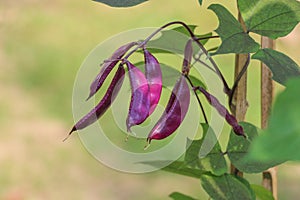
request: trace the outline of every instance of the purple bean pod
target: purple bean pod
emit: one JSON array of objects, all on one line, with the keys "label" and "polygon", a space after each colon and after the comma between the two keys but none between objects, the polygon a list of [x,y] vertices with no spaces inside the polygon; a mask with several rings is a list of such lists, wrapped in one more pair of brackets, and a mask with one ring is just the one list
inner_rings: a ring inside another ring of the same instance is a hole
[{"label": "purple bean pod", "polygon": [[145,67],[145,73],[147,81],[148,81],[150,93],[150,106],[149,115],[151,115],[155,109],[160,99],[162,88],[162,74],[159,62],[158,61],[147,49],[144,49]]},{"label": "purple bean pod", "polygon": [[186,44],[184,54],[184,58],[182,66],[182,72],[184,75],[188,75],[190,70],[192,57],[193,55],[193,53],[192,40],[188,40],[188,42]]},{"label": "purple bean pod", "polygon": [[246,136],[244,132],[243,127],[239,125],[235,117],[229,113],[229,112],[218,100],[218,99],[209,93],[203,88],[199,86],[200,87],[195,87],[194,90],[198,90],[202,92],[208,101],[219,113],[222,117],[224,117],[228,124],[232,126],[233,130],[236,134],[241,136],[246,137]]},{"label": "purple bean pod", "polygon": [[128,72],[131,86],[131,100],[130,104],[129,111],[126,122],[127,128],[127,130],[131,132],[131,128],[132,126],[140,124],[145,121],[148,116],[149,116],[150,102],[150,92],[148,82],[145,76],[140,69],[139,69],[131,63],[125,59],[124,63],[125,62],[128,68]]},{"label": "purple bean pod", "polygon": [[136,42],[133,42],[126,44],[117,49],[108,60],[104,61],[104,63],[100,71],[97,75],[93,82],[91,83],[90,88],[90,93],[87,99],[87,100],[91,98],[100,88],[103,84],[103,83],[109,74],[115,66],[128,50],[135,45],[136,45]]},{"label": "purple bean pod", "polygon": [[90,125],[99,119],[109,107],[114,100],[122,85],[124,78],[125,71],[123,66],[120,65],[113,78],[103,98],[102,99],[95,108],[94,108],[87,114],[76,123],[73,127],[69,134],[70,136],[73,131],[74,131],[82,129]]},{"label": "purple bean pod", "polygon": [[190,101],[190,93],[189,88],[184,75],[181,75],[181,76],[176,83],[174,87],[166,108],[163,114],[149,134],[147,140],[150,143],[152,139],[160,140],[165,138],[171,135],[180,125],[185,117],[188,110],[189,105]]}]

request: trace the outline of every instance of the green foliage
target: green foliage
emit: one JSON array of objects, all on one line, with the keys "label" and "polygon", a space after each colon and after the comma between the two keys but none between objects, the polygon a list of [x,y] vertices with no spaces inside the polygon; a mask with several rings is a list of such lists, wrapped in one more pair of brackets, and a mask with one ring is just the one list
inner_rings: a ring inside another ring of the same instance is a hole
[{"label": "green foliage", "polygon": [[201,6],[203,2],[201,1],[203,0],[198,0],[198,1]]},{"label": "green foliage", "polygon": [[[198,140],[189,140],[188,138],[187,144],[187,148],[185,156],[185,161],[186,165],[192,168],[196,168],[201,170],[204,171],[210,172],[215,175],[221,175],[225,173],[226,173],[227,169],[226,161],[222,152],[221,148],[214,133],[211,128],[209,133],[208,131],[208,127],[209,128],[207,124],[202,124],[203,130],[203,134],[204,132],[202,139]],[[213,148],[208,154],[201,158],[200,151],[204,141],[211,144],[215,144]]]},{"label": "green foliage", "polygon": [[156,167],[160,167],[166,165],[164,164],[172,163],[161,169],[161,170],[169,172],[178,174],[195,178],[200,178],[200,176],[204,173],[206,173],[203,171],[198,169],[194,169],[189,167],[182,161],[173,161],[175,162],[169,161],[162,161],[156,160],[158,161],[152,161],[142,162],[142,164],[145,164],[150,165]]},{"label": "green foliage", "polygon": [[273,74],[273,79],[279,83],[285,85],[286,81],[290,78],[297,76],[300,76],[300,69],[298,65],[290,58],[284,54],[280,52],[270,49],[265,48],[267,49],[261,49],[252,56],[252,59],[257,59],[261,61],[267,65],[269,67]]},{"label": "green foliage", "polygon": [[249,148],[253,139],[258,136],[258,132],[256,127],[250,123],[242,122],[241,124],[248,138],[246,139],[242,137],[238,136],[232,131],[231,132],[229,141],[227,149],[227,151],[229,158],[233,165],[241,171],[248,173],[257,173],[262,172],[267,169],[276,165],[280,163],[276,162],[262,162],[257,160],[251,159],[247,159]]},{"label": "green foliage", "polygon": [[254,192],[256,196],[256,199],[259,200],[274,200],[274,198],[271,192],[262,186],[258,185],[256,185],[252,184],[251,187]]},{"label": "green foliage", "polygon": [[149,0],[92,0],[98,2],[103,3],[112,7],[129,7],[137,5],[147,1]]},{"label": "green foliage", "polygon": [[299,151],[300,143],[300,125],[299,121],[300,117],[300,94],[299,92],[300,78],[295,78],[297,79],[292,79],[287,82],[286,90],[279,95],[276,100],[273,111],[270,117],[269,124],[268,128],[258,137],[254,140],[252,146],[250,150],[250,158],[259,160],[264,161],[277,161],[296,160],[300,160],[300,155]]},{"label": "green foliage", "polygon": [[[154,40],[149,41],[147,44],[148,49],[153,53],[162,53],[179,54],[183,54],[184,48],[190,36],[188,31],[184,28],[184,27],[180,26],[169,30],[163,30],[160,37]],[[200,35],[195,35],[199,38],[202,38],[212,36],[211,32],[206,34]],[[188,25],[188,26],[194,34],[196,27],[198,26],[195,25]],[[208,41],[209,39],[205,39],[200,41],[204,46]],[[197,45],[193,44],[194,49],[197,49]]]},{"label": "green foliage", "polygon": [[219,27],[215,30],[219,35],[221,37],[222,43],[221,45],[215,53],[212,53],[212,55],[220,54],[233,53],[248,53],[257,51],[259,48],[259,44],[256,43],[243,29],[241,25],[226,8],[218,4],[213,4],[208,7],[208,8],[214,11],[216,14],[219,20]]},{"label": "green foliage", "polygon": [[[198,77],[191,75],[189,77],[193,84],[193,85],[198,86],[200,86],[204,88],[205,90],[207,88],[205,84],[200,80],[199,81]],[[198,93],[202,93],[200,91],[196,91]]]},{"label": "green foliage", "polygon": [[252,32],[275,39],[286,35],[291,32],[300,20],[300,2],[293,0],[238,0],[238,6],[240,10],[242,16],[245,22],[248,32]]},{"label": "green foliage", "polygon": [[225,174],[221,176],[216,176],[212,175],[206,174],[202,176],[201,177],[201,182],[202,186],[207,193],[209,194],[212,199],[217,200],[242,200],[240,199],[247,200],[255,200],[255,195],[250,186],[250,185],[245,179],[231,175],[227,174]]},{"label": "green foliage", "polygon": [[[176,70],[175,68],[171,67],[166,64],[162,63],[160,63],[162,73],[163,81],[164,84],[163,87],[171,87],[174,85],[174,81],[180,76],[180,71]],[[189,76],[194,85],[200,86],[206,89],[207,88],[205,84],[197,77],[192,75]],[[145,70],[143,62],[138,62],[134,64],[136,66],[144,73]]]},{"label": "green foliage", "polygon": [[197,200],[191,197],[178,192],[173,192],[173,193],[168,196],[170,197],[174,200]]}]

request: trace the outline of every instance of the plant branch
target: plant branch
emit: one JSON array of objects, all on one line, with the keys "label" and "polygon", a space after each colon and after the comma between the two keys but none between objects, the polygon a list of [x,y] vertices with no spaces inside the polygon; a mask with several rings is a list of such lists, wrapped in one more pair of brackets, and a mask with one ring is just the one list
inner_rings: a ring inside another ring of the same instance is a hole
[{"label": "plant branch", "polygon": [[238,84],[243,76],[247,70],[250,62],[250,55],[248,52],[247,57],[247,58],[244,65],[241,70],[236,77],[235,81],[232,87],[231,92],[229,96],[229,107],[233,106],[232,105],[232,102],[234,94],[238,85]]},{"label": "plant branch", "polygon": [[[163,26],[159,28],[151,34],[144,40],[140,43],[131,51],[123,58],[126,59],[140,48],[144,46],[157,34],[164,29],[172,25],[178,24],[183,26],[188,32],[190,36],[192,39],[207,56],[207,57],[210,61],[211,62],[216,73],[221,80],[223,84],[224,88],[224,92],[229,95],[230,93],[230,89],[224,77],[219,69],[217,65],[214,61],[208,54],[208,52],[204,47],[199,40],[201,39],[199,38],[197,38],[195,34],[193,32],[189,27],[188,25],[183,22],[179,21],[175,21],[168,23]],[[217,36],[209,36],[212,37],[219,37]]]},{"label": "plant branch", "polygon": [[193,57],[195,61],[193,64],[193,65],[197,62],[201,63],[202,64],[212,71],[215,72],[215,70],[207,64],[201,60],[200,59],[200,58],[202,54],[201,53],[198,57],[194,56]]},{"label": "plant branch", "polygon": [[[196,97],[199,105],[201,109],[202,113],[204,117],[205,123],[208,124],[207,116],[206,116],[204,108],[196,91],[197,90],[193,90]],[[185,75],[185,76],[192,88],[194,88],[194,86],[191,80],[188,76],[189,75]]]},{"label": "plant branch", "polygon": [[206,37],[199,37],[194,39],[200,41],[202,40],[215,38],[219,38],[221,36],[208,36]]},{"label": "plant branch", "polygon": [[[261,63],[261,128],[263,129],[267,128],[268,124],[268,120],[271,109],[273,98],[273,88],[272,73],[268,67],[263,63]],[[263,172],[262,176],[263,180],[262,181],[262,185],[267,189],[271,191],[275,200],[279,199],[278,198],[277,179],[277,169],[278,168],[274,167]],[[272,39],[266,37],[262,37],[261,40],[261,44],[262,48],[269,48],[274,49],[275,43]]]}]

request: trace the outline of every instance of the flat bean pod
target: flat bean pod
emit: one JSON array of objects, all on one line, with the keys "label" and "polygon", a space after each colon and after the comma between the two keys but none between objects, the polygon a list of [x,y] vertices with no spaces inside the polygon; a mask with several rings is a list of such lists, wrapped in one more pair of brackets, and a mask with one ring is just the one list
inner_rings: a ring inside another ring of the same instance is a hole
[{"label": "flat bean pod", "polygon": [[165,138],[171,135],[180,125],[185,117],[188,110],[189,105],[190,101],[190,93],[189,88],[184,75],[181,75],[174,87],[166,108],[163,114],[149,134],[147,139],[149,143],[150,143],[152,139],[160,140]]},{"label": "flat bean pod", "polygon": [[237,135],[240,135],[246,137],[245,133],[244,132],[243,127],[239,125],[235,117],[229,113],[229,112],[218,100],[218,99],[209,93],[203,88],[199,86],[200,87],[195,87],[194,90],[198,90],[202,92],[208,101],[218,112],[222,117],[224,117],[228,124],[231,125],[234,131]]},{"label": "flat bean pod", "polygon": [[135,125],[142,124],[140,123],[144,122],[149,115],[150,103],[150,92],[148,82],[144,74],[138,68],[128,61],[126,60],[125,62],[128,68],[128,72],[131,86],[131,99],[129,108],[129,112],[127,118],[126,123],[128,131],[131,131],[131,127]]},{"label": "flat bean pod", "polygon": [[192,40],[188,40],[187,45],[186,43],[184,54],[184,58],[182,66],[182,72],[184,75],[188,75],[190,70],[192,57],[193,55],[193,51]]},{"label": "flat bean pod", "polygon": [[119,66],[119,67],[114,76],[104,96],[98,104],[87,114],[76,123],[71,130],[69,134],[69,135],[74,131],[78,130],[83,129],[98,120],[104,113],[109,107],[114,100],[121,87],[122,83],[123,83],[125,71],[123,66]]},{"label": "flat bean pod", "polygon": [[132,42],[127,44],[126,44],[117,49],[107,61],[105,61],[100,71],[97,75],[93,82],[91,83],[90,88],[90,92],[88,97],[87,100],[93,96],[101,87],[103,84],[103,83],[109,74],[115,66],[128,50],[135,45],[136,45],[136,42]]},{"label": "flat bean pod", "polygon": [[147,81],[148,81],[150,93],[150,106],[149,115],[151,115],[155,109],[160,99],[162,88],[162,74],[159,62],[158,61],[147,49],[144,49],[145,67],[145,73]]}]

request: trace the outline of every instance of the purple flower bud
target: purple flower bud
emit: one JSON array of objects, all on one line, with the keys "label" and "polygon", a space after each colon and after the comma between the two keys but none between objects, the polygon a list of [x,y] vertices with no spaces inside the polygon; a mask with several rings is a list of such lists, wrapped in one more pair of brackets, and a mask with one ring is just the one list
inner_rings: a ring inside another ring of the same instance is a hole
[{"label": "purple flower bud", "polygon": [[160,140],[165,138],[172,134],[178,128],[185,117],[188,110],[189,105],[190,101],[190,93],[189,88],[184,75],[182,75],[176,83],[174,87],[166,108],[163,114],[149,134],[147,139],[149,143],[150,143],[152,139]]},{"label": "purple flower bud", "polygon": [[114,67],[129,49],[135,45],[136,45],[136,42],[132,42],[127,44],[126,44],[117,49],[108,60],[105,61],[99,73],[91,84],[90,87],[90,93],[87,99],[87,100],[93,96],[100,88],[107,77]]},{"label": "purple flower bud", "polygon": [[235,117],[229,113],[229,111],[219,102],[217,98],[210,94],[203,88],[199,86],[200,87],[195,87],[194,90],[198,90],[202,92],[210,104],[218,111],[221,116],[225,117],[225,120],[229,123],[227,124],[231,125],[234,131],[237,135],[240,135],[246,137],[245,133],[244,132],[243,127],[239,125]]},{"label": "purple flower bud", "polygon": [[145,121],[148,116],[149,116],[150,102],[150,94],[148,82],[145,76],[138,68],[128,61],[125,61],[126,64],[128,68],[128,71],[131,87],[132,92],[131,99],[128,116],[126,122],[128,131],[132,131],[130,129],[132,126],[140,124]]},{"label": "purple flower bud", "polygon": [[188,40],[187,45],[186,43],[184,54],[184,58],[182,66],[182,72],[184,75],[188,75],[189,74],[191,62],[193,54],[192,40]]},{"label": "purple flower bud", "polygon": [[150,106],[149,115],[151,115],[155,109],[160,99],[162,88],[162,74],[159,62],[157,60],[147,49],[144,49],[145,67],[145,73],[147,81],[148,81],[150,93]]},{"label": "purple flower bud", "polygon": [[86,115],[77,122],[73,127],[69,134],[70,136],[73,131],[83,129],[96,121],[100,118],[109,107],[115,98],[120,89],[123,82],[124,78],[125,71],[123,66],[119,66],[119,67],[114,76],[103,98],[102,99],[95,108],[94,108]]}]

